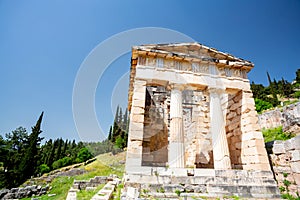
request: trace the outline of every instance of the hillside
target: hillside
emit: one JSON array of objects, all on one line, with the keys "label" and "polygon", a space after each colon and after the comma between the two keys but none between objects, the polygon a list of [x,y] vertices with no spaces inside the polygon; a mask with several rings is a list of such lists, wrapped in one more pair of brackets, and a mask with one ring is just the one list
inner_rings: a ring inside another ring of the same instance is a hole
[{"label": "hillside", "polygon": [[[96,176],[109,176],[110,174],[114,174],[121,178],[124,172],[126,152],[122,152],[115,155],[108,153],[102,154],[97,156],[95,161],[91,163],[84,166],[79,167],[79,170],[83,170],[84,172],[83,174],[70,176],[64,176],[68,174],[67,172],[74,168],[69,167],[67,171],[66,168],[62,168],[58,171],[62,172],[66,172],[52,179],[53,180],[49,183],[49,189],[47,194],[38,197],[38,199],[45,200],[65,200],[67,196],[68,191],[73,184],[73,180],[88,180]],[[89,199],[104,185],[102,185],[95,190],[86,191],[84,190],[77,192],[77,197],[81,200]],[[54,174],[50,173],[38,179],[36,178],[29,181],[31,184],[42,185],[46,185],[48,178]],[[24,198],[21,200],[31,200],[31,198]]]}]

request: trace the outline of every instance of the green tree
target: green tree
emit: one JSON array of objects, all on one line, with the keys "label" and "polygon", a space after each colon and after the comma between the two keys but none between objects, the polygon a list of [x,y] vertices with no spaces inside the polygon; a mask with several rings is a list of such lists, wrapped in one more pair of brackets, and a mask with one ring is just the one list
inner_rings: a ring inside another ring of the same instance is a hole
[{"label": "green tree", "polygon": [[78,163],[79,162],[85,162],[85,161],[90,159],[94,157],[93,156],[91,152],[85,147],[83,147],[83,149],[82,147],[78,153],[77,158]]},{"label": "green tree", "polygon": [[11,132],[13,133],[6,134],[6,140],[2,141],[3,145],[1,149],[2,154],[1,157],[1,161],[3,164],[3,172],[2,170],[0,181],[1,179],[1,187],[11,188],[17,186],[22,182],[21,177],[22,175],[19,169],[20,164],[23,158],[25,148],[24,143],[25,145],[25,140],[28,135],[26,129],[22,127],[20,127],[15,130]]},{"label": "green tree", "polygon": [[296,83],[300,83],[300,69],[297,69],[296,74],[296,78],[295,79]]},{"label": "green tree", "polygon": [[111,141],[112,137],[112,133],[113,135],[112,130],[112,126],[110,126],[108,137],[108,140]]},{"label": "green tree", "polygon": [[274,84],[271,80],[269,73],[267,71],[268,82],[269,80],[269,86],[273,99],[270,103],[272,103],[273,106],[277,106],[279,103],[277,96],[276,88],[275,88]]},{"label": "green tree", "polygon": [[266,110],[272,108],[273,106],[271,103],[260,99],[255,99],[255,104],[256,110],[259,114],[260,113],[264,110]]},{"label": "green tree", "polygon": [[32,129],[32,133],[29,135],[28,140],[26,143],[26,147],[24,151],[24,156],[20,164],[19,170],[21,174],[21,181],[24,181],[29,178],[37,172],[37,163],[39,159],[39,152],[40,142],[41,142],[43,138],[39,137],[40,133],[42,132],[41,129],[41,125],[43,116],[43,112],[42,112],[36,124]]}]

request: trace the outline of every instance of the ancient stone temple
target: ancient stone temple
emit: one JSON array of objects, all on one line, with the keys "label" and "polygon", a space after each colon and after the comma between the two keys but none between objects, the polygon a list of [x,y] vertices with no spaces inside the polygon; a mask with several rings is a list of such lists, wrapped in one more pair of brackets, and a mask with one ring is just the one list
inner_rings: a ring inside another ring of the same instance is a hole
[{"label": "ancient stone temple", "polygon": [[246,197],[275,198],[279,195],[273,176],[264,144],[264,140],[260,128],[247,74],[254,66],[253,63],[216,50],[197,43],[182,43],[178,44],[165,44],[136,46],[132,48],[132,53],[128,107],[130,112],[130,119],[126,165],[125,185],[131,192],[133,187],[140,196],[149,195],[159,197],[172,197],[175,191],[180,191],[180,196],[189,195],[211,196],[234,195]]}]

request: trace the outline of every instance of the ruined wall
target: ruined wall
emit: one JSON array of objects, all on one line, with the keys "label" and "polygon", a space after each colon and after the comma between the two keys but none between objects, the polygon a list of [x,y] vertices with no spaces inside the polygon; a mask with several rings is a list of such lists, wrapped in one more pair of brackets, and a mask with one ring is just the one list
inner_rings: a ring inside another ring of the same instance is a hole
[{"label": "ruined wall", "polygon": [[146,86],[146,96],[145,107],[144,122],[143,145],[142,165],[149,166],[166,166],[166,162],[168,161],[168,116],[169,111],[168,109],[170,92],[166,91],[165,87],[159,86]]},{"label": "ruined wall", "polygon": [[209,115],[209,96],[206,90],[185,90],[182,92],[183,98],[183,115],[184,135],[185,151],[186,167],[211,168],[213,167],[213,165],[211,135],[209,131],[210,118]]},{"label": "ruined wall", "polygon": [[286,106],[282,108],[278,108],[274,110],[266,112],[258,116],[259,120],[259,125],[260,123],[261,128],[267,128],[265,129],[274,128],[279,126],[283,126],[283,131],[287,132],[298,133],[300,132],[300,102],[298,103]]},{"label": "ruined wall", "polygon": [[229,94],[227,95],[228,97],[226,113],[226,125],[225,127],[228,144],[230,151],[230,156],[231,164],[233,169],[242,169],[241,156],[241,133],[242,135],[241,128],[241,116],[242,96],[242,92],[238,92],[234,94]]},{"label": "ruined wall", "polygon": [[292,184],[288,188],[291,194],[295,196],[297,191],[300,193],[300,136],[298,136],[293,138],[286,141],[277,141],[271,142],[266,144],[271,162],[273,167],[274,174],[279,186],[285,187],[284,182],[285,179],[289,181]]}]

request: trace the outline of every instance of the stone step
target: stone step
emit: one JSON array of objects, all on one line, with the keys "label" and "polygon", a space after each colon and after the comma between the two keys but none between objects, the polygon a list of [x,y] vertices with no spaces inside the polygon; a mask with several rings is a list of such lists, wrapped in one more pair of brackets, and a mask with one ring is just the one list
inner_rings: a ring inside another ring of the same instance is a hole
[{"label": "stone step", "polygon": [[246,195],[251,194],[278,194],[278,188],[275,186],[244,186],[246,185],[240,186],[222,185],[208,185],[207,188],[207,192],[210,193],[223,193],[234,194],[238,194],[238,196]]},{"label": "stone step", "polygon": [[278,190],[277,185],[233,185],[223,184],[217,183],[219,184],[214,184],[190,185],[168,184],[154,184],[144,185],[140,187],[142,188],[141,192],[145,193],[149,192],[168,193],[185,192],[190,193],[196,192],[194,193],[214,193],[235,194],[241,194],[245,193],[246,194],[251,193],[260,194],[279,194]]},{"label": "stone step", "polygon": [[273,178],[265,177],[258,178],[252,177],[224,177],[220,176],[216,177],[192,176],[187,178],[185,175],[185,177],[159,176],[141,175],[139,176],[132,176],[129,178],[131,179],[126,182],[127,184],[132,183],[145,183],[145,185],[150,184],[158,184],[156,183],[165,184],[176,184],[187,185],[192,184],[190,185],[203,184],[219,184],[240,185],[261,185],[265,186],[270,185],[277,185],[275,180]]},{"label": "stone step", "polygon": [[275,194],[267,193],[269,194],[255,193],[249,193],[245,194],[235,193],[221,192],[201,193],[185,193],[187,192],[175,193],[166,192],[164,193],[155,192],[151,192],[149,193],[141,195],[141,199],[145,198],[146,199],[150,197],[152,198],[163,199],[169,199],[167,200],[174,199],[179,199],[179,197],[186,199],[202,199],[213,198],[217,198],[221,196],[228,196],[226,197],[235,196],[239,196],[240,198],[255,199],[281,199],[281,195],[279,194]]}]

